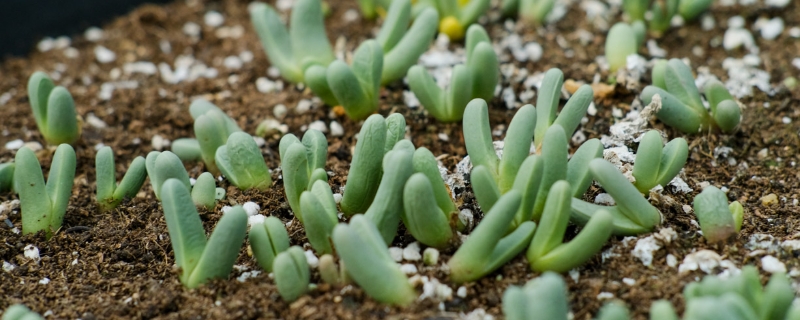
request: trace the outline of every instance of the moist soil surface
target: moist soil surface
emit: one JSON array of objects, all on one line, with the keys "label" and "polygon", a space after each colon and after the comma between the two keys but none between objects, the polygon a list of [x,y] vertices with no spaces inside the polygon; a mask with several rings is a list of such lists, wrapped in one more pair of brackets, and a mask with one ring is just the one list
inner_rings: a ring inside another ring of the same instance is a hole
[{"label": "moist soil surface", "polygon": [[[245,1],[180,1],[163,6],[145,5],[103,27],[105,37],[95,43],[78,34],[71,39],[78,57],[66,57],[65,50],[35,51],[25,58],[7,58],[0,65],[0,105],[0,145],[16,139],[46,145],[34,122],[27,96],[26,80],[37,69],[59,75],[54,81],[72,91],[79,113],[85,120],[92,114],[106,124],[105,128],[84,122],[81,140],[76,145],[78,164],[73,191],[62,228],[47,242],[43,234],[21,235],[12,229],[22,230],[19,210],[0,212],[0,259],[16,267],[0,273],[0,310],[18,302],[55,318],[107,319],[112,318],[231,319],[279,318],[300,319],[363,318],[459,318],[477,309],[502,318],[501,297],[508,285],[520,285],[537,276],[521,255],[480,281],[465,284],[466,294],[443,302],[429,297],[404,308],[381,305],[365,295],[357,286],[333,287],[322,282],[314,269],[311,281],[320,285],[292,304],[282,301],[270,276],[263,272],[242,282],[236,279],[243,273],[260,269],[243,245],[232,276],[192,290],[180,285],[163,212],[148,182],[137,196],[109,212],[99,213],[94,199],[95,187],[94,158],[98,144],[111,146],[116,156],[118,180],[131,161],[152,151],[155,134],[169,140],[194,136],[188,108],[192,98],[203,97],[216,104],[252,134],[260,121],[274,117],[275,105],[283,104],[290,110],[280,121],[288,126],[289,132],[299,135],[314,121],[339,122],[344,129],[341,137],[328,133],[330,182],[335,192],[345,184],[355,136],[361,125],[320,104],[298,113],[297,102],[314,97],[309,91],[287,83],[282,91],[264,94],[257,90],[255,79],[266,76],[269,63],[250,24]],[[761,257],[768,253],[746,245],[753,234],[769,234],[779,241],[800,238],[800,216],[794,202],[798,197],[798,133],[800,129],[800,90],[788,90],[779,85],[786,77],[799,75],[791,61],[800,51],[800,41],[784,34],[769,42],[755,34],[763,69],[769,73],[776,94],[770,96],[754,88],[754,94],[739,100],[744,105],[742,126],[733,134],[706,133],[687,136],[652,119],[650,125],[672,138],[685,137],[690,144],[690,155],[682,177],[694,191],[681,194],[669,186],[658,201],[651,199],[664,216],[661,228],[672,228],[678,236],[655,252],[649,267],[630,253],[637,241],[613,236],[603,251],[565,279],[569,287],[569,302],[575,319],[591,319],[609,295],[626,302],[636,319],[644,319],[653,300],[668,299],[682,312],[684,304],[681,292],[686,283],[700,279],[705,273],[699,270],[681,273],[666,257],[673,254],[679,264],[691,252],[709,248],[740,267],[751,263],[760,269],[764,283],[770,274],[761,268]],[[564,19],[542,28],[517,24],[516,30],[524,41],[537,41],[545,50],[539,62],[507,62],[532,74],[556,67],[563,69],[566,79],[589,82],[599,73],[603,84],[610,75],[599,67],[594,57],[602,55],[606,32],[595,29],[578,3],[572,3]],[[726,51],[718,44],[732,15],[741,15],[750,27],[758,17],[782,17],[787,27],[800,25],[800,7],[795,1],[782,9],[768,8],[759,2],[751,6],[713,6],[711,12],[717,26],[705,32],[697,21],[670,30],[656,41],[671,57],[688,58],[694,68],[704,66],[723,81],[729,78],[721,63],[728,56],[742,58],[744,49]],[[404,85],[400,81],[381,90],[380,114],[401,113],[406,117],[409,135],[415,145],[428,147],[452,173],[466,154],[461,123],[441,123],[428,116],[422,108],[408,108],[403,100]],[[702,182],[728,188],[728,200],[739,200],[746,208],[741,234],[725,243],[709,245],[701,235],[694,215],[684,209],[700,191]],[[266,192],[240,191],[225,181],[218,182],[229,194],[214,210],[200,212],[209,233],[221,215],[221,207],[252,201],[260,205],[260,214],[275,216],[287,223],[293,246],[306,244],[305,233],[289,211],[277,171],[273,173],[274,186]],[[139,61],[172,64],[179,55],[189,55],[220,72],[216,77],[168,84],[157,75],[119,73],[125,63]],[[343,19],[347,10],[357,10],[356,1],[332,0],[326,24],[332,44],[342,36],[349,51],[372,35],[379,22]],[[607,133],[614,121],[614,107],[626,113],[643,85],[631,90],[618,86],[595,96],[597,111],[580,129],[591,139]],[[416,261],[419,274],[434,277],[455,291],[461,286],[450,282],[445,265],[455,248],[442,250],[438,265],[429,268]],[[220,11],[225,18],[224,27],[243,26],[241,38],[222,38],[202,20],[208,10]],[[493,128],[508,124],[514,113],[498,96],[489,104]],[[279,167],[278,134],[266,137],[263,155],[270,169]],[[103,83],[125,80],[135,81],[136,89],[117,88],[108,101],[99,97]],[[226,69],[223,58],[249,51],[254,57],[237,69]],[[791,270],[800,267],[797,251],[770,251]],[[507,32],[505,19],[491,18],[483,21],[492,36]],[[468,188],[457,195],[461,208],[480,213]],[[115,61],[98,63],[93,50],[99,44],[116,53]],[[49,169],[53,148],[49,146],[37,152],[45,172]],[[404,247],[414,240],[402,227],[392,246]],[[182,29],[188,21],[201,26],[199,38],[187,36]],[[30,260],[22,254],[27,245],[37,246],[41,260]],[[192,178],[205,171],[202,163],[185,163]],[[15,150],[0,149],[1,162],[13,161]],[[714,156],[717,147],[733,148],[727,158]],[[601,191],[595,184],[585,196],[590,202]],[[584,29],[592,34],[585,45],[578,41]],[[18,196],[1,193],[0,200],[7,202]],[[771,193],[777,196],[776,201],[761,201]],[[568,239],[578,230],[570,227]],[[649,74],[641,82],[649,84]]]}]

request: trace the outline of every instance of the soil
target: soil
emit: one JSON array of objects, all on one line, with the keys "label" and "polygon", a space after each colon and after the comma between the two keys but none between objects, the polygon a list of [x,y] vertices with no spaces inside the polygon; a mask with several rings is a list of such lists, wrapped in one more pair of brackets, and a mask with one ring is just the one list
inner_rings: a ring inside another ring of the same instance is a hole
[{"label": "soil", "polygon": [[[108,125],[101,129],[84,123],[82,139],[75,145],[78,158],[75,185],[62,229],[48,242],[43,234],[19,235],[4,223],[0,228],[0,259],[17,267],[0,273],[0,309],[22,302],[35,311],[57,318],[107,319],[118,318],[206,319],[457,318],[478,309],[502,318],[501,299],[504,289],[536,277],[521,255],[482,280],[465,285],[468,295],[447,301],[421,300],[404,309],[376,303],[355,286],[333,287],[323,284],[294,303],[283,302],[268,274],[262,273],[243,282],[236,279],[244,271],[260,270],[243,245],[231,279],[217,280],[193,291],[179,284],[163,213],[148,182],[137,196],[109,213],[99,213],[94,200],[94,157],[97,144],[111,145],[116,155],[118,179],[134,157],[148,154],[154,134],[170,140],[193,135],[188,106],[192,97],[204,96],[232,116],[245,131],[253,132],[260,121],[273,116],[275,106],[282,103],[290,108],[283,122],[298,136],[311,121],[340,122],[345,130],[342,137],[329,136],[328,169],[334,173],[330,181],[335,191],[346,182],[351,153],[360,124],[320,106],[300,114],[293,110],[298,101],[314,97],[310,92],[288,84],[280,93],[263,94],[256,90],[256,78],[266,76],[269,63],[250,24],[245,1],[208,2],[191,0],[161,6],[145,5],[105,26],[105,38],[96,44],[77,34],[70,44],[80,52],[78,58],[67,58],[62,50],[34,51],[26,58],[8,58],[0,64],[0,92],[11,96],[0,109],[0,145],[15,139],[45,143],[35,125],[27,98],[26,85],[29,75],[38,69],[61,74],[55,82],[68,88],[74,96],[79,114],[86,118],[91,112]],[[750,235],[769,234],[781,241],[800,238],[800,214],[792,201],[798,199],[800,174],[797,170],[800,123],[800,90],[781,89],[771,97],[754,88],[754,95],[740,100],[745,106],[742,127],[732,135],[713,133],[687,136],[654,120],[650,124],[673,137],[685,137],[692,147],[683,179],[695,190],[689,193],[664,192],[673,200],[657,204],[664,217],[662,227],[675,229],[679,238],[654,253],[653,265],[647,267],[630,253],[636,242],[613,237],[603,250],[613,253],[603,260],[599,254],[579,270],[579,278],[566,277],[573,319],[591,319],[604,302],[598,295],[607,292],[626,303],[636,319],[644,319],[653,300],[668,299],[682,312],[681,288],[705,275],[702,271],[680,272],[666,263],[668,253],[680,260],[693,251],[709,248],[740,267],[749,263],[759,266],[762,253],[746,248]],[[545,27],[518,29],[524,41],[538,41],[545,50],[540,62],[513,63],[534,73],[559,66],[567,79],[590,82],[597,71],[606,79],[593,57],[603,54],[605,34],[591,26],[578,4],[572,4],[564,19]],[[744,50],[729,51],[709,45],[714,37],[721,37],[729,17],[741,14],[750,26],[759,16],[782,17],[788,27],[800,25],[800,4],[793,2],[783,9],[771,9],[760,3],[749,6],[713,6],[711,13],[718,23],[712,32],[703,31],[697,21],[673,29],[657,41],[673,57],[688,58],[694,66],[707,66],[720,80],[728,79],[721,62],[728,56],[742,57]],[[394,84],[381,91],[380,114],[398,112],[405,116],[414,145],[428,147],[451,171],[466,154],[460,123],[443,124],[427,116],[422,108],[409,109],[402,100],[402,83]],[[684,211],[704,181],[729,188],[728,199],[741,201],[745,208],[745,222],[740,235],[724,244],[708,244],[700,234],[693,215]],[[110,76],[126,62],[144,61],[172,63],[181,54],[189,54],[220,71],[216,78],[167,85],[158,75],[122,75],[123,79],[137,81],[137,89],[115,89],[110,100],[99,99],[102,83],[116,81]],[[222,180],[229,196],[213,210],[200,213],[209,233],[220,216],[220,206],[254,201],[260,205],[260,214],[276,216],[288,223],[293,218],[284,199],[282,183],[274,174],[275,186],[266,192],[241,191]],[[771,42],[756,36],[763,65],[775,87],[788,77],[799,75],[791,60],[800,52],[800,42],[785,33]],[[344,35],[348,50],[371,36],[376,21],[343,22],[346,10],[356,9],[356,1],[330,0],[331,14],[326,21],[331,42]],[[628,110],[637,92],[619,88],[596,100],[598,111],[582,128],[589,138],[601,136],[614,122],[612,108]],[[202,20],[208,10],[223,12],[226,26],[242,25],[245,33],[239,38],[219,38]],[[508,124],[513,114],[499,98],[490,102],[492,125]],[[245,51],[253,52],[254,59],[237,70],[226,70],[221,59]],[[270,169],[279,166],[278,137],[270,136],[263,150]],[[456,290],[445,270],[417,265],[420,274],[435,277]],[[116,61],[98,64],[93,51],[98,43],[116,52]],[[790,269],[800,267],[799,251],[773,253]],[[299,222],[289,226],[293,245],[307,243]],[[181,30],[188,21],[202,26],[201,36],[194,41]],[[715,147],[728,146],[737,164],[713,157]],[[34,244],[40,250],[40,262],[23,257],[23,247]],[[19,213],[0,213],[0,219],[22,229]],[[48,170],[53,148],[46,148],[38,153],[44,169]],[[489,22],[487,29],[494,35],[504,32],[503,20]],[[414,240],[402,230],[393,245],[403,247]],[[589,45],[578,43],[580,29],[594,33]],[[193,178],[204,171],[202,163],[186,163]],[[461,194],[462,208],[476,208],[470,193]],[[0,149],[0,162],[12,161],[15,151]],[[764,205],[760,198],[773,193],[779,197],[776,204]],[[455,250],[443,250],[438,264],[443,265]],[[564,42],[575,55],[568,58],[558,42]],[[171,52],[160,50],[160,40],[169,41]],[[0,201],[14,200],[16,195],[0,194]],[[601,190],[594,187],[586,196],[588,201]],[[694,47],[703,48],[704,56],[691,54]],[[321,283],[318,273],[312,272],[312,282]],[[770,275],[762,270],[762,282]]]}]

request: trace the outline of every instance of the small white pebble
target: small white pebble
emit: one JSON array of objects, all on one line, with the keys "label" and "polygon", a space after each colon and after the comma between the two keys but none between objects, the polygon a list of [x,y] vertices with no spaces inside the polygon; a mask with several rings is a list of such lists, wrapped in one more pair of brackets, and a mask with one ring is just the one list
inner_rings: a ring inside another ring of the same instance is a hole
[{"label": "small white pebble", "polygon": [[306,259],[309,266],[313,269],[317,268],[319,264],[319,260],[312,250],[306,250],[305,253]]},{"label": "small white pebble", "polygon": [[388,249],[391,257],[395,262],[399,262],[402,261],[403,257],[403,249],[398,247],[391,247]]},{"label": "small white pebble", "polygon": [[2,267],[3,271],[8,272],[14,271],[13,270],[17,267],[12,264],[6,261],[3,261],[3,265]]},{"label": "small white pebble", "polygon": [[113,62],[116,58],[116,54],[112,51],[103,46],[99,46],[95,47],[94,52],[96,58],[98,62],[102,63],[106,63]]},{"label": "small white pebble", "polygon": [[151,145],[153,149],[159,151],[163,150],[170,145],[170,141],[164,138],[160,135],[157,134],[152,137],[151,141]]},{"label": "small white pebble", "polygon": [[629,286],[631,286],[635,285],[636,281],[634,279],[630,278],[624,278],[623,277],[622,282]]},{"label": "small white pebble", "polygon": [[38,260],[40,259],[39,250],[36,246],[32,245],[28,244],[30,245],[25,246],[23,250],[24,257],[34,260]]},{"label": "small white pebble", "polygon": [[80,53],[79,50],[73,47],[69,47],[65,49],[64,49],[63,53],[65,57],[72,59],[78,58]]},{"label": "small white pebble", "polygon": [[407,275],[409,275],[416,274],[418,271],[415,265],[413,264],[402,264],[400,267],[401,271]]},{"label": "small white pebble", "polygon": [[305,99],[301,99],[297,104],[295,108],[295,112],[298,114],[303,114],[309,111],[312,105],[312,104],[311,100]]},{"label": "small white pebble", "polygon": [[769,40],[773,40],[777,38],[784,30],[784,21],[780,17],[776,17],[769,20],[761,26],[761,35],[764,39]]},{"label": "small white pebble", "polygon": [[761,258],[762,268],[765,271],[771,273],[786,273],[787,269],[784,263],[779,260],[773,256],[768,255]]},{"label": "small white pebble", "polygon": [[790,124],[792,122],[791,118],[787,117],[783,117],[782,119],[782,123],[786,124]]},{"label": "small white pebble", "polygon": [[208,11],[204,16],[204,22],[207,26],[217,28],[215,27],[221,26],[224,22],[224,16],[220,13],[216,11]]},{"label": "small white pebble", "polygon": [[403,249],[403,255],[402,253],[403,259],[404,259],[408,261],[417,261],[421,259],[419,244],[416,242],[411,242],[407,247]]},{"label": "small white pebble", "polygon": [[334,199],[337,204],[339,204],[341,201],[343,197],[341,193],[334,193],[333,196]]},{"label": "small white pebble", "polygon": [[16,139],[8,142],[5,144],[5,148],[9,150],[17,150],[21,148],[24,144],[24,141],[20,139]]},{"label": "small white pebble", "polygon": [[319,120],[312,122],[308,127],[309,129],[313,129],[321,132],[324,133],[328,132],[328,130],[327,126],[324,121]]},{"label": "small white pebble", "polygon": [[41,52],[46,52],[52,50],[54,47],[54,41],[53,39],[49,37],[44,37],[37,45],[37,49]]},{"label": "small white pebble", "polygon": [[343,136],[344,132],[344,130],[341,124],[336,121],[331,121],[330,126],[331,135],[335,137]]},{"label": "small white pebble", "polygon": [[357,10],[353,9],[349,9],[344,13],[343,18],[345,22],[352,22],[357,20],[359,16],[359,14]]},{"label": "small white pebble", "polygon": [[107,124],[102,120],[96,116],[95,117],[94,113],[89,113],[87,116],[86,121],[89,125],[93,127],[98,129],[102,129],[107,127]]},{"label": "small white pebble", "polygon": [[607,205],[611,205],[611,206],[615,205],[615,201],[609,194],[605,193],[601,193],[596,196],[595,201],[596,204]]},{"label": "small white pebble", "polygon": [[223,60],[223,64],[227,69],[236,70],[242,68],[243,64],[242,60],[237,56],[228,56]]},{"label": "small white pebble", "polygon": [[191,37],[198,37],[200,36],[201,28],[199,25],[193,22],[187,22],[183,27],[182,29],[183,33]]},{"label": "small white pebble", "polygon": [[466,298],[467,294],[467,290],[466,287],[462,286],[460,286],[457,290],[456,295],[461,298]]},{"label": "small white pebble", "polygon": [[257,215],[249,216],[248,219],[248,226],[250,226],[252,227],[253,225],[260,224],[265,222],[266,216],[259,214],[255,214]]},{"label": "small white pebble", "polygon": [[84,31],[84,36],[88,41],[95,42],[102,40],[104,37],[104,31],[101,29],[97,27],[90,27]]},{"label": "small white pebble", "polygon": [[243,207],[244,211],[246,212],[248,216],[252,216],[257,215],[260,209],[260,206],[254,202],[249,201],[245,203],[244,202]]},{"label": "small white pebble", "polygon": [[614,295],[612,293],[608,292],[600,292],[596,297],[598,300],[613,299],[614,297]]},{"label": "small white pebble", "polygon": [[38,283],[42,285],[46,285],[49,284],[50,280],[50,279],[46,277],[42,279],[38,282]]},{"label": "small white pebble", "polygon": [[449,136],[447,134],[443,133],[440,133],[436,136],[438,136],[438,139],[444,142],[448,142],[449,140]]}]

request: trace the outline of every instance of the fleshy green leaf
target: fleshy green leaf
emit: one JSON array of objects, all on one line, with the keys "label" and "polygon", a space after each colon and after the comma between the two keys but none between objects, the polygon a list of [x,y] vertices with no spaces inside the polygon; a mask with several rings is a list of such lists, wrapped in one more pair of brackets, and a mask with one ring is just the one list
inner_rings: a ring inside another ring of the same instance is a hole
[{"label": "fleshy green leaf", "polygon": [[272,182],[270,174],[260,150],[257,144],[249,134],[242,132],[236,132],[231,134],[226,145],[217,149],[215,159],[221,171],[234,185],[243,190],[252,188],[263,191],[269,188]]},{"label": "fleshy green leaf", "polygon": [[432,9],[425,9],[415,18],[412,26],[406,32],[407,21],[402,27],[404,31],[403,37],[394,45],[387,47],[387,45],[382,43],[384,52],[383,67],[381,75],[381,83],[386,84],[402,78],[406,74],[410,67],[417,63],[420,56],[428,49],[436,31],[439,19],[438,13]]},{"label": "fleshy green leaf", "polygon": [[19,195],[23,234],[35,233],[44,229],[48,234],[50,227],[52,202],[45,187],[45,183],[40,164],[33,151],[26,147],[22,147],[17,152],[15,159],[14,188]]},{"label": "fleshy green leaf", "polygon": [[377,227],[385,243],[390,244],[397,233],[397,229],[403,212],[403,188],[406,182],[413,172],[412,161],[412,153],[408,151],[396,148],[385,155],[383,162],[384,173],[382,178],[374,200],[364,215],[371,220]]},{"label": "fleshy green leaf", "polygon": [[216,182],[212,174],[208,172],[203,172],[197,179],[191,191],[193,202],[196,206],[205,208],[206,209],[213,209],[215,205]]},{"label": "fleshy green leaf", "polygon": [[175,140],[171,144],[171,151],[177,155],[182,161],[195,161],[202,158],[202,152],[199,143],[197,139],[187,138],[180,138]]},{"label": "fleshy green leaf", "polygon": [[298,246],[294,246],[281,253],[275,258],[273,271],[275,275],[275,280],[278,291],[283,299],[290,302],[295,300],[301,296],[307,291],[310,280],[310,275],[309,266],[304,253],[302,249]]},{"label": "fleshy green leaf", "polygon": [[182,269],[180,281],[189,288],[190,279],[204,252],[207,240],[203,226],[198,213],[194,206],[188,188],[180,181],[173,178],[164,182],[161,190],[163,195],[162,204],[166,221],[175,258],[176,265]]},{"label": "fleshy green leaf", "polygon": [[416,240],[426,245],[441,248],[445,246],[453,236],[448,217],[439,207],[436,202],[433,189],[429,180],[423,173],[415,173],[408,180],[405,185],[403,194],[404,222],[406,227]]},{"label": "fleshy green leaf", "polygon": [[78,140],[81,131],[77,121],[77,114],[75,108],[75,104],[71,94],[63,87],[57,85],[50,93],[47,105],[46,124],[46,128],[42,133],[49,144],[54,145],[66,143],[71,144]]},{"label": "fleshy green leaf", "polygon": [[537,150],[540,149],[546,132],[555,119],[563,82],[563,75],[562,71],[556,68],[552,68],[546,72],[545,76],[539,89],[536,106],[537,112],[534,139]]},{"label": "fleshy green leaf", "polygon": [[503,155],[499,162],[498,174],[499,172],[498,186],[501,193],[511,189],[520,167],[525,160],[530,154],[531,146],[534,133],[534,124],[537,118],[536,109],[530,105],[526,105],[519,109],[512,119],[504,140]]},{"label": "fleshy green leaf", "polygon": [[288,249],[290,245],[289,237],[284,225],[278,218],[271,216],[265,219],[263,223],[258,223],[253,225],[250,230],[249,239],[254,256],[260,267],[267,272],[272,272],[273,268],[273,261],[278,254]]},{"label": "fleshy green leaf", "polygon": [[627,57],[632,54],[636,54],[638,50],[636,34],[634,30],[629,24],[622,22],[617,22],[608,32],[605,44],[605,52],[606,58],[609,64],[609,70],[612,74],[619,69],[625,67],[627,63]]},{"label": "fleshy green leaf", "polygon": [[585,141],[576,151],[571,157],[567,165],[567,171],[566,180],[569,182],[573,189],[572,197],[580,197],[584,194],[591,184],[592,180],[588,165],[593,159],[602,157],[604,148],[600,140],[595,138]]},{"label": "fleshy green leaf", "polygon": [[52,161],[46,185],[46,190],[50,200],[51,207],[50,211],[48,237],[49,239],[54,232],[61,227],[63,220],[72,191],[76,167],[76,157],[74,149],[69,144],[61,144],[57,148]]},{"label": "fleshy green leaf", "polygon": [[464,130],[464,138],[467,152],[474,167],[485,166],[494,177],[498,176],[499,160],[493,146],[492,139],[491,130],[489,122],[488,107],[485,101],[481,99],[473,99],[467,106],[464,114],[463,125],[464,128],[469,128],[469,130]]},{"label": "fleshy green leaf", "polygon": [[364,213],[375,197],[382,174],[382,163],[387,132],[385,120],[379,115],[372,115],[365,121],[359,135],[350,165],[346,187],[340,206],[342,211],[347,217],[357,213]]},{"label": "fleshy green leaf", "polygon": [[291,51],[295,62],[302,71],[312,65],[327,65],[334,60],[334,55],[327,36],[323,17],[321,0],[298,0],[293,7],[291,18],[291,24],[289,32]]},{"label": "fleshy green leaf", "polygon": [[541,149],[541,158],[544,164],[541,181],[535,198],[536,198],[533,209],[533,220],[538,221],[544,211],[546,200],[552,186],[557,181],[567,179],[568,162],[567,164],[568,154],[568,148],[567,139],[564,133],[563,128],[559,125],[552,125],[545,134]]},{"label": "fleshy green leaf", "polygon": [[727,198],[724,192],[713,186],[708,186],[699,194],[694,199],[693,205],[694,211],[703,232],[703,236],[710,242],[717,242],[726,240],[736,233],[736,228],[731,211],[729,210]]},{"label": "fleshy green leaf", "polygon": [[189,288],[194,288],[210,279],[221,278],[227,278],[229,275],[237,258],[244,239],[246,235],[247,223],[247,214],[241,206],[235,206],[221,217],[210,236],[197,264],[192,271],[190,276],[185,284]]}]

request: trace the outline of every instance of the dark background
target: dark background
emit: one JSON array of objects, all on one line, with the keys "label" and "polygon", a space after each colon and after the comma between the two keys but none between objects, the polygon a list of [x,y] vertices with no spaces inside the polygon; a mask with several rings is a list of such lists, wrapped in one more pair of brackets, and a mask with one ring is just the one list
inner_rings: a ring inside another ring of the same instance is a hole
[{"label": "dark background", "polygon": [[101,27],[105,23],[109,22],[115,17],[126,13],[144,3],[163,3],[170,2],[170,0],[0,0],[0,44],[0,61],[10,55],[23,56],[35,48],[36,43],[46,36],[55,37],[63,35],[72,36],[80,34],[87,28],[93,26]]}]

